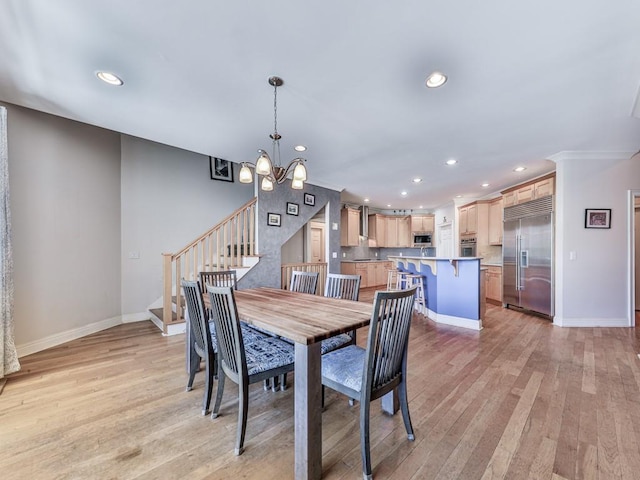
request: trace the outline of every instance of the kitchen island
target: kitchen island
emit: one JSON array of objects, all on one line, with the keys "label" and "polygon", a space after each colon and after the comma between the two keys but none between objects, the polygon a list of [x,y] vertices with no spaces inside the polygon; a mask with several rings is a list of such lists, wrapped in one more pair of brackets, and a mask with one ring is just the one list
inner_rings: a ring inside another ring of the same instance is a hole
[{"label": "kitchen island", "polygon": [[389,256],[388,260],[392,261],[399,270],[423,275],[426,306],[426,311],[421,312],[437,323],[442,323],[477,330],[482,329],[482,320],[485,311],[484,270],[480,265],[481,257],[455,257],[451,258],[408,256]]}]

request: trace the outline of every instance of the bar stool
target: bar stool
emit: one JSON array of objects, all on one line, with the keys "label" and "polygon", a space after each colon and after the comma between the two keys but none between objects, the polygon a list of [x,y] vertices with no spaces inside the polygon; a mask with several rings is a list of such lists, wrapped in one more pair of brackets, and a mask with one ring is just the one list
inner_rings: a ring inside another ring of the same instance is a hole
[{"label": "bar stool", "polygon": [[398,289],[399,275],[400,271],[396,268],[392,268],[387,270],[388,275],[387,286],[387,290]]},{"label": "bar stool", "polygon": [[426,299],[424,289],[424,275],[411,273],[406,275],[406,288],[410,288],[414,286],[417,286],[414,302],[415,308],[421,313],[426,314]]}]

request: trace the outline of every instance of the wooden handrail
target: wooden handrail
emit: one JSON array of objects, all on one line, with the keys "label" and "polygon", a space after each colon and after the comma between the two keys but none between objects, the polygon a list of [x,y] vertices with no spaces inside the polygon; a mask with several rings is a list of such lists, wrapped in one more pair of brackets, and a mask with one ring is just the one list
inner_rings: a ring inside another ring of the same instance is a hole
[{"label": "wooden handrail", "polygon": [[[225,270],[242,266],[242,257],[256,254],[256,233],[255,226],[257,198],[253,198],[228,216],[175,253],[163,253],[163,330],[166,334],[169,324],[183,322],[183,309],[180,292],[180,281],[184,278],[196,281],[201,270]],[[175,302],[175,316],[172,310]]]}]

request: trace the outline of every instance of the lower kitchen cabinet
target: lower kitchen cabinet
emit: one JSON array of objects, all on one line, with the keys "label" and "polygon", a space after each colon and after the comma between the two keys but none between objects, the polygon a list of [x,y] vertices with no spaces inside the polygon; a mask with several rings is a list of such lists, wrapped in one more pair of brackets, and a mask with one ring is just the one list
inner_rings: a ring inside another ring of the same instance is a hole
[{"label": "lower kitchen cabinet", "polygon": [[374,261],[368,262],[361,261],[357,262],[341,262],[341,273],[351,275],[361,275],[361,288],[382,286],[386,287],[387,281],[387,275],[388,269],[392,268],[392,262],[388,261]]},{"label": "lower kitchen cabinet", "polygon": [[498,266],[488,266],[485,274],[486,290],[486,299],[491,303],[499,305],[502,305],[502,267]]}]

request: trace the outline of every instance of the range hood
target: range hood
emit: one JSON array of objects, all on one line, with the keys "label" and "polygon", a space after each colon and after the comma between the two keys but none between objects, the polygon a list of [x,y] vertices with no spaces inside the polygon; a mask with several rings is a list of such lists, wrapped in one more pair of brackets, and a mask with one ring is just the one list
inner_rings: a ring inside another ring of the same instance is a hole
[{"label": "range hood", "polygon": [[368,223],[369,207],[364,205],[360,207],[360,225],[359,234],[364,237],[368,237]]}]

